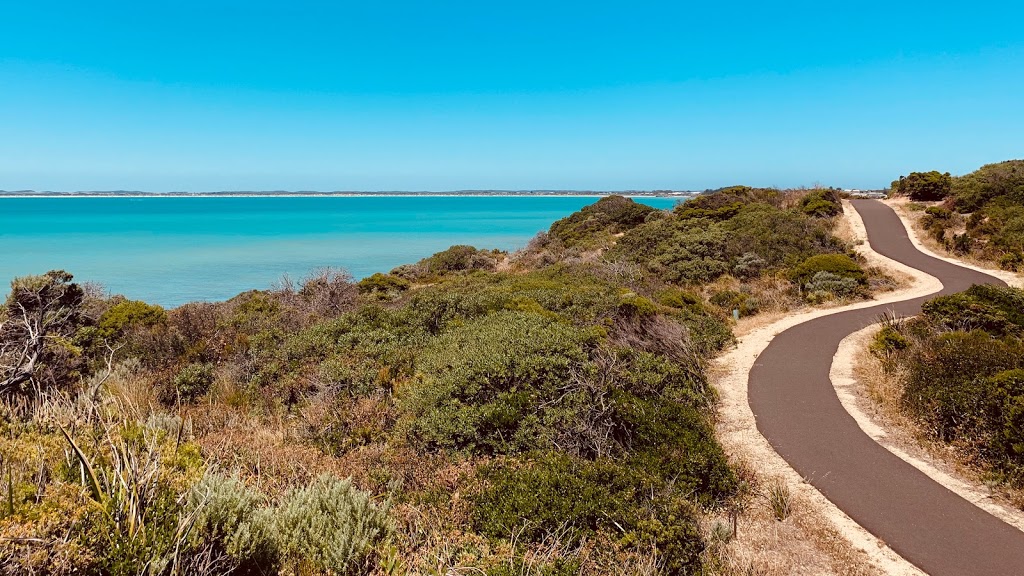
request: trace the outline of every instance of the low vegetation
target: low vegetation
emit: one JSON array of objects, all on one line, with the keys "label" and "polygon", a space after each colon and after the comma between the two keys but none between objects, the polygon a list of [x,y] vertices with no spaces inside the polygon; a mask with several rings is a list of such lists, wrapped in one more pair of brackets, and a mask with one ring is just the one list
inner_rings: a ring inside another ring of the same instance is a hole
[{"label": "low vegetation", "polygon": [[[558,222],[516,255],[459,245],[419,262],[360,280],[329,269],[271,290],[246,292],[220,304],[192,303],[172,310],[86,291],[65,271],[18,279],[0,311],[0,496],[0,571],[6,574],[640,574],[700,574],[724,567],[700,522],[753,495],[712,434],[716,396],[705,375],[705,361],[732,341],[730,316],[863,297],[887,279],[864,268],[830,230],[842,207],[834,190],[784,191],[735,187],[701,196],[670,211],[658,211],[620,197],[606,198]],[[770,497],[781,521],[789,514],[788,494],[776,489]]]},{"label": "low vegetation", "polygon": [[908,195],[912,200],[941,201],[938,205],[923,207],[920,224],[932,238],[947,250],[961,256],[972,256],[998,265],[1005,270],[1016,271],[1024,270],[1024,160],[1013,160],[984,166],[972,173],[952,178],[947,174],[936,177],[937,172],[925,174],[913,173],[893,183],[892,193],[899,195]]},{"label": "low vegetation", "polygon": [[887,370],[898,378],[901,385],[900,409],[918,423],[929,439],[954,447],[963,461],[988,477],[991,482],[1017,489],[1024,487],[1024,289],[977,285],[964,292],[936,298],[926,303],[920,316],[909,320],[890,319],[876,337],[871,350],[883,359]]}]

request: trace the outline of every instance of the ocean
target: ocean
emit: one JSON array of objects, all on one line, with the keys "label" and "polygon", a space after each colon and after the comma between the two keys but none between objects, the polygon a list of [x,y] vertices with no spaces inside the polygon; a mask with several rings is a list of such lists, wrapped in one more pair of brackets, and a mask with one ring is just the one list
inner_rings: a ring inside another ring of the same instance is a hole
[{"label": "ocean", "polygon": [[[0,292],[5,298],[12,278],[60,268],[72,273],[77,281],[99,283],[110,293],[171,307],[193,301],[220,301],[250,289],[268,289],[286,275],[297,281],[317,267],[345,268],[357,279],[415,261],[459,243],[483,248],[518,249],[554,221],[598,200],[592,196],[431,196],[233,197],[136,197],[0,198]],[[646,197],[636,200],[660,208],[671,208],[678,199]]]}]

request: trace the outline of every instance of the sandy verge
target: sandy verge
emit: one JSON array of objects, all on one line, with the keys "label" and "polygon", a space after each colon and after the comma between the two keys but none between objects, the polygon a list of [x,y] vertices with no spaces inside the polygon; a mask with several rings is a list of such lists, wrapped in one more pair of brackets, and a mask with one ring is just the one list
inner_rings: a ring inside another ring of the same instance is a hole
[{"label": "sandy verge", "polygon": [[1024,275],[1003,270],[993,267],[979,265],[936,252],[933,248],[923,241],[915,225],[916,217],[908,208],[909,200],[905,198],[895,198],[882,201],[893,208],[903,222],[911,241],[918,250],[938,259],[963,267],[988,274],[1002,280],[1012,287],[1024,288]]},{"label": "sandy verge", "polygon": [[858,561],[870,564],[885,573],[899,575],[919,575],[924,573],[891,550],[887,545],[861,527],[801,477],[771,446],[756,428],[756,422],[748,402],[748,375],[757,357],[769,344],[776,335],[793,326],[816,318],[849,310],[875,306],[927,295],[940,290],[942,285],[936,278],[891,260],[873,251],[867,239],[863,221],[849,202],[844,202],[844,216],[853,232],[863,242],[857,248],[872,265],[886,267],[905,274],[914,280],[908,287],[886,294],[878,299],[830,309],[816,310],[789,316],[757,328],[742,336],[734,349],[717,358],[712,365],[712,377],[720,396],[717,428],[718,436],[727,452],[735,458],[756,464],[759,473],[782,478],[795,488],[796,494],[811,507],[813,512],[825,518],[859,555]]},{"label": "sandy verge", "polygon": [[859,380],[856,374],[854,361],[861,352],[867,348],[880,327],[874,325],[854,333],[843,339],[833,360],[830,377],[840,401],[864,432],[884,448],[916,468],[938,483],[989,513],[1024,532],[1024,513],[1007,506],[995,499],[988,488],[964,477],[949,463],[929,453],[907,432],[885,422],[879,413],[877,405],[868,395],[865,384]]}]

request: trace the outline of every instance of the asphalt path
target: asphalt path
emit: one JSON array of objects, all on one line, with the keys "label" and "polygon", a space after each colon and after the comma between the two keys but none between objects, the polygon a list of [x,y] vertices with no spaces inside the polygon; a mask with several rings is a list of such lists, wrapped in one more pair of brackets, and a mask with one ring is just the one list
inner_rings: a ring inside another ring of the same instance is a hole
[{"label": "asphalt path", "polygon": [[1024,534],[950,491],[869,438],[842,406],[829,379],[830,366],[842,338],[877,322],[887,310],[904,316],[917,315],[923,302],[937,295],[961,291],[976,283],[1005,284],[994,277],[928,256],[915,248],[896,213],[884,203],[871,200],[853,200],[853,204],[862,217],[873,250],[938,278],[944,284],[941,292],[925,297],[824,316],[795,326],[776,336],[756,361],[750,373],[748,398],[760,432],[790,465],[851,518],[913,564],[932,576],[995,576],[1024,575]]}]

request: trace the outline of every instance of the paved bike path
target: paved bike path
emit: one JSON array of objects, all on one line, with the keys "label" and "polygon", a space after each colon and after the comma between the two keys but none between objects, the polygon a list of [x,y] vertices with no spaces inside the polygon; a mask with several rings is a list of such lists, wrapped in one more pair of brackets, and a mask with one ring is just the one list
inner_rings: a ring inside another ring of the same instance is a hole
[{"label": "paved bike path", "polygon": [[874,251],[938,278],[945,287],[938,294],[825,316],[795,326],[777,335],[757,359],[749,374],[748,398],[760,432],[793,468],[860,525],[890,546],[893,550],[932,576],[1009,576],[1024,573],[1024,534],[950,491],[869,438],[839,402],[829,377],[832,360],[843,337],[877,322],[883,313],[890,310],[904,316],[918,314],[922,302],[936,295],[961,291],[976,283],[1005,284],[994,277],[926,255],[914,247],[900,219],[890,207],[873,199],[852,201],[863,220]]}]

